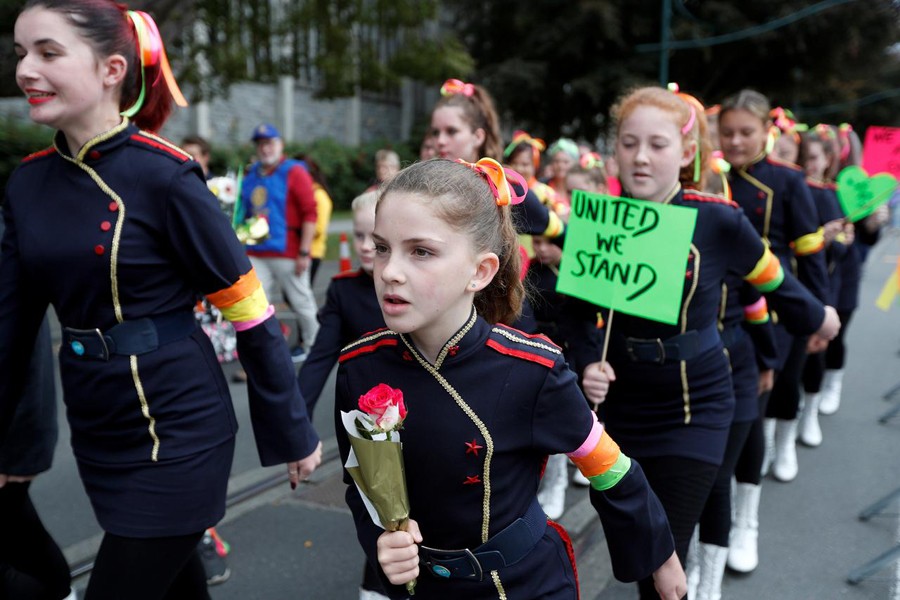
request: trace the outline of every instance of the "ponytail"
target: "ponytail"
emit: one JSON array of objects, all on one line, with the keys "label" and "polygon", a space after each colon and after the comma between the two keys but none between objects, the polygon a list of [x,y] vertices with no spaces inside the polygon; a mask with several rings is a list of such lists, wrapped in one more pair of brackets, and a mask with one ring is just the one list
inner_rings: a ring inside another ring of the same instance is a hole
[{"label": "ponytail", "polygon": [[150,15],[141,11],[130,11],[122,4],[108,0],[28,0],[22,11],[38,7],[60,13],[92,48],[96,55],[103,58],[116,54],[123,56],[128,66],[121,85],[119,105],[122,115],[130,118],[140,128],[155,132],[159,130],[172,112],[173,101],[183,106],[187,104],[179,89],[169,66],[163,43],[156,24]]},{"label": "ponytail", "polygon": [[503,148],[499,128],[499,117],[496,111],[493,100],[487,90],[481,86],[463,82],[454,78],[444,83],[441,89],[442,96],[436,104],[433,110],[444,107],[456,107],[461,109],[465,120],[469,123],[473,130],[482,129],[485,134],[485,141],[478,150],[478,154],[498,161],[502,159]]}]

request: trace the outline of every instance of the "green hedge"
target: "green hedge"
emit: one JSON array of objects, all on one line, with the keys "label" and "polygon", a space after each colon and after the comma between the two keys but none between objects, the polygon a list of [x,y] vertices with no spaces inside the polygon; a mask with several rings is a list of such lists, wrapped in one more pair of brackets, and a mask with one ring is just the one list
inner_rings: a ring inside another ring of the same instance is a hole
[{"label": "green hedge", "polygon": [[[350,202],[374,181],[374,156],[376,151],[382,148],[391,148],[400,155],[402,165],[409,164],[417,158],[418,146],[413,147],[409,143],[380,140],[366,143],[357,147],[344,146],[331,139],[322,139],[306,144],[289,144],[285,152],[291,156],[301,153],[311,156],[319,165],[326,178],[334,204],[334,210],[349,210]],[[10,175],[24,156],[48,146],[52,142],[53,130],[8,116],[0,118],[0,180],[4,188]],[[250,161],[254,152],[252,145],[246,144],[239,146],[213,146],[211,168],[214,173],[224,173]]]}]

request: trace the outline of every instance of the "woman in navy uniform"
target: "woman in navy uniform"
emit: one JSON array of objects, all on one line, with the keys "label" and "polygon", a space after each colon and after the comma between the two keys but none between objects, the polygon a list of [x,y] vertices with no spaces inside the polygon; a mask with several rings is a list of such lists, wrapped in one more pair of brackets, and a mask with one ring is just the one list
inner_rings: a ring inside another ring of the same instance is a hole
[{"label": "woman in navy uniform", "polygon": [[[684,595],[684,579],[661,508],[638,466],[619,450],[594,417],[562,357],[561,349],[544,337],[528,335],[498,323],[514,321],[521,307],[522,289],[517,239],[508,207],[512,194],[498,163],[484,159],[473,166],[437,159],[406,168],[388,183],[377,205],[375,286],[388,329],[376,331],[347,346],[341,354],[337,385],[336,422],[342,431],[340,412],[355,409],[359,398],[380,382],[402,390],[408,410],[401,435],[410,509],[410,530],[386,533],[372,522],[348,474],[347,502],[353,513],[361,546],[383,577],[391,598],[406,597],[403,585],[418,576],[415,595],[427,598],[577,598],[578,588],[568,536],[557,524],[549,522],[535,499],[542,465],[548,454],[566,453],[592,482],[591,500],[602,518],[616,576],[627,581],[655,574],[660,597],[671,600]],[[337,436],[343,460],[350,453],[347,436]]]},{"label": "woman in navy uniform", "polygon": [[17,82],[28,98],[33,121],[59,129],[50,148],[27,157],[9,180],[3,211],[5,225],[0,268],[0,370],[7,375],[0,379],[0,439],[5,437],[35,335],[48,305],[53,305],[64,331],[59,360],[73,450],[83,482],[104,535],[85,598],[207,598],[205,574],[195,548],[204,530],[222,518],[237,425],[226,385],[210,342],[194,321],[192,307],[203,294],[236,326],[241,360],[249,376],[251,412],[262,464],[287,463],[293,486],[320,462],[320,443],[308,420],[286,346],[260,283],[204,180],[200,166],[178,148],[153,134],[168,117],[176,88],[157,29],[150,16],[104,0],[30,0],[16,22]]},{"label": "woman in navy uniform", "polygon": [[[739,204],[758,233],[786,268],[792,268],[799,279],[821,302],[831,304],[823,249],[824,243],[816,208],[799,167],[773,159],[765,150],[771,124],[769,102],[763,95],[751,90],[744,90],[723,101],[719,117],[720,144],[725,158],[733,167],[728,174],[733,200]],[[778,372],[766,414],[770,419],[766,426],[767,443],[774,438],[773,475],[781,481],[792,481],[798,470],[795,444],[801,377],[808,344],[806,337],[791,335],[784,327],[786,315],[780,315],[776,332],[779,350]],[[824,346],[821,340],[813,339],[809,343],[821,350]],[[762,449],[749,445],[746,451],[761,453]]]},{"label": "woman in navy uniform", "polygon": [[[682,189],[681,181],[695,183],[696,174],[702,174],[709,148],[701,105],[660,88],[641,88],[623,99],[614,112],[618,124],[616,152],[623,188],[632,198],[693,208],[698,212],[690,250],[686,260],[685,279],[678,323],[673,325],[617,313],[610,330],[607,362],[601,362],[601,339],[593,324],[596,308],[583,302],[583,339],[570,341],[574,362],[582,372],[586,396],[601,406],[605,423],[624,451],[640,460],[650,482],[665,507],[680,558],[684,564],[691,536],[723,459],[734,410],[734,397],[728,362],[717,327],[722,283],[728,273],[735,273],[773,297],[771,301],[795,319],[794,326],[806,333],[819,330],[830,339],[838,331],[835,310],[826,309],[784,270],[734,203],[715,195]],[[641,599],[653,597],[652,582],[640,581]],[[573,212],[580,210],[576,201]]]}]

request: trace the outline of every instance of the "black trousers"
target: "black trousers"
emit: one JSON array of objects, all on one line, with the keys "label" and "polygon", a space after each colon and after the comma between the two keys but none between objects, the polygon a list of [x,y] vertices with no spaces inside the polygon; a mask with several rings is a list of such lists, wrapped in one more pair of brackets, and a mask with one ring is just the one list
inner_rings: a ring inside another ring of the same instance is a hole
[{"label": "black trousers", "polygon": [[804,366],[807,356],[806,351],[807,337],[793,337],[789,353],[783,367],[776,375],[774,385],[768,406],[767,417],[785,420],[792,420],[797,418],[800,396],[801,382]]},{"label": "black trousers", "polygon": [[765,449],[765,444],[763,428],[763,421],[770,393],[769,391],[759,396],[759,417],[752,423],[742,451],[735,467],[735,477],[738,483],[746,483],[756,485],[761,484],[761,472]]},{"label": "black trousers", "polygon": [[203,531],[190,535],[155,538],[128,538],[105,533],[94,566],[84,600],[194,600],[209,600],[204,569],[197,547]]},{"label": "black trousers", "polygon": [[699,538],[701,542],[724,547],[728,546],[729,536],[731,525],[731,479],[734,474],[736,465],[744,447],[754,421],[732,423],[724,457],[700,518],[700,527]]},{"label": "black trousers", "polygon": [[[639,461],[648,481],[664,507],[674,539],[676,552],[682,564],[686,563],[688,548],[693,531],[699,520],[708,496],[720,467],[716,465],[688,458],[665,456],[667,457],[641,458]],[[641,600],[659,600],[652,577],[637,582]]]},{"label": "black trousers", "polygon": [[0,491],[0,600],[60,600],[69,594],[71,582],[68,565],[59,547],[46,530],[35,510],[28,493],[30,482],[18,483],[7,483]]}]

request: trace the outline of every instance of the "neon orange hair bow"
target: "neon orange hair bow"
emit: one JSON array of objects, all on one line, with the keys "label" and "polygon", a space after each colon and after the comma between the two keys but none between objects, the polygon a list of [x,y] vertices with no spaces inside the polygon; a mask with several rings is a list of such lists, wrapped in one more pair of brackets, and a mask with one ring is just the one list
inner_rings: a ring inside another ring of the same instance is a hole
[{"label": "neon orange hair bow", "polygon": [[[522,176],[515,171],[502,167],[496,160],[489,158],[481,158],[473,164],[458,158],[456,162],[466,166],[483,177],[487,182],[498,206],[514,205],[522,202],[528,189],[527,184]],[[509,180],[519,184],[522,189],[521,194],[515,192]]]},{"label": "neon orange hair bow", "polygon": [[546,149],[546,143],[541,139],[532,137],[526,132],[522,130],[516,130],[513,135],[512,141],[508,144],[503,153],[504,159],[508,159],[515,148],[522,144],[527,144],[531,147],[532,153],[532,160],[536,169],[540,163],[540,153]]},{"label": "neon orange hair bow", "polygon": [[440,92],[442,96],[462,95],[468,97],[474,96],[475,86],[470,83],[466,83],[458,79],[447,79],[441,87]]},{"label": "neon orange hair bow", "polygon": [[[147,85],[145,73],[147,67],[159,65],[162,76],[176,104],[183,107],[188,106],[188,102],[183,95],[176,81],[170,66],[158,27],[152,17],[144,11],[127,10],[126,15],[134,25],[138,46],[138,56],[140,60],[141,78],[141,88],[139,96],[133,105],[121,113],[124,117],[132,117],[139,112],[145,102]],[[157,85],[157,80],[149,83],[150,87]]]}]

